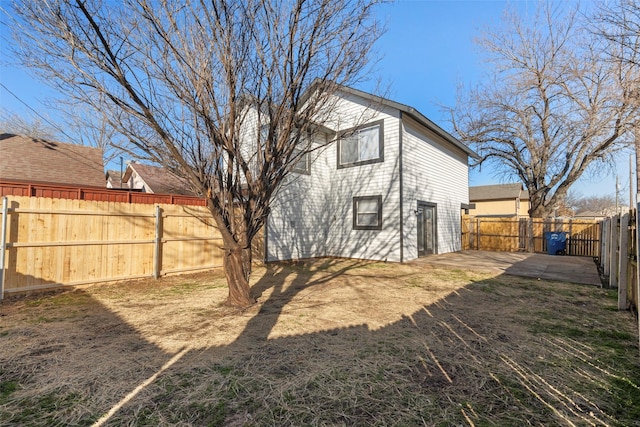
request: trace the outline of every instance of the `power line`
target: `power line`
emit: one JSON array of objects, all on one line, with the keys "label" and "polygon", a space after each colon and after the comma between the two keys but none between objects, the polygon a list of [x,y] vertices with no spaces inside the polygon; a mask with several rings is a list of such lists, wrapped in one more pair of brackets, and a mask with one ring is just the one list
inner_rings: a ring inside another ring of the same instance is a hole
[{"label": "power line", "polygon": [[6,90],[10,94],[35,114],[55,129],[67,137],[71,142],[73,138],[57,125],[53,123],[43,116],[40,113],[30,106],[2,83],[0,81],[0,86]]}]

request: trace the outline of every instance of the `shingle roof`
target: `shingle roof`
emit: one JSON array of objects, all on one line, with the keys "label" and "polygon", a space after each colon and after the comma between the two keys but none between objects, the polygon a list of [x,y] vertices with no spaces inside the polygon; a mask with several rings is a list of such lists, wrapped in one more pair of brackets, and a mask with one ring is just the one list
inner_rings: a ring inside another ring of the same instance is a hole
[{"label": "shingle roof", "polygon": [[162,167],[155,166],[132,162],[128,166],[124,176],[123,180],[127,181],[134,170],[144,181],[152,192],[159,194],[169,194],[194,195],[187,182],[183,179],[175,175]]},{"label": "shingle roof", "polygon": [[520,198],[521,199],[528,199],[528,192],[524,190],[522,184],[518,183],[514,183],[510,184],[501,184],[469,187],[469,198],[470,202],[488,200],[499,200]]},{"label": "shingle roof", "polygon": [[573,216],[575,217],[592,218],[596,218],[600,217],[604,218],[608,215],[601,213],[603,212],[589,211],[582,211],[584,212],[577,213]]},{"label": "shingle roof", "polygon": [[105,177],[106,177],[107,185],[109,185],[110,184],[112,188],[122,188],[123,186],[122,178],[123,174],[118,170],[107,170]]},{"label": "shingle roof", "polygon": [[103,151],[99,148],[73,144],[49,141],[29,137],[3,133],[0,137],[0,179],[11,181],[23,181],[82,186],[89,187],[105,187],[106,182],[104,172]]}]

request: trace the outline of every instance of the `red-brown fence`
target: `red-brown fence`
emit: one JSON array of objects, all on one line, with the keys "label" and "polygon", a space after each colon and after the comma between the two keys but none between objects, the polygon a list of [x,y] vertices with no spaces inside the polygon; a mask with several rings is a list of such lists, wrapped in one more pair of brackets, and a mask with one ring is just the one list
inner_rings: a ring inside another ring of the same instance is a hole
[{"label": "red-brown fence", "polygon": [[165,204],[180,205],[203,206],[207,205],[205,199],[193,196],[147,193],[138,192],[124,189],[111,189],[99,187],[82,187],[29,182],[6,181],[0,180],[0,197],[5,196],[15,196],[38,197],[94,201],[99,201],[114,202],[136,204]]}]

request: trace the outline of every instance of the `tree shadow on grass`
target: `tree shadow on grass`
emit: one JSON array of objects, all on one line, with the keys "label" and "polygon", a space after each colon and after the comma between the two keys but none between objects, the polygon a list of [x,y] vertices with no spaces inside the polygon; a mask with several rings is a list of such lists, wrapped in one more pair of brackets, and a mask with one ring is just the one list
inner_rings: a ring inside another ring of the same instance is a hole
[{"label": "tree shadow on grass", "polygon": [[[176,328],[186,328],[175,313],[160,323],[160,317],[130,320],[131,313],[180,303],[180,299],[159,297],[140,302],[130,293],[105,305],[83,291],[68,293],[81,301],[68,301],[62,311],[44,310],[54,314],[85,307],[69,324],[53,318],[33,325],[27,315],[23,325],[0,331],[2,381],[17,379],[21,389],[2,397],[2,412],[6,424],[89,424],[112,409],[106,425],[395,425],[634,424],[640,375],[624,357],[634,352],[633,325],[625,329],[626,314],[609,310],[610,300],[604,290],[502,276],[479,276],[460,272],[348,260],[321,259],[303,263],[269,264],[253,289],[262,295],[253,311],[222,316],[207,333],[218,327],[221,334],[225,319],[247,317],[246,322],[225,345],[200,346],[173,332],[173,350],[154,344],[152,334],[174,321]],[[395,288],[377,300],[366,283]],[[20,352],[7,350],[14,340],[31,340],[34,344]],[[19,418],[18,410],[39,408],[38,416]],[[55,378],[54,389],[28,390],[31,384],[40,386]],[[62,305],[59,294],[40,304]],[[24,305],[2,307],[40,313]],[[64,328],[63,338],[50,339],[58,328]],[[220,293],[222,301],[225,289],[211,289],[204,294]],[[211,307],[201,315],[209,318],[216,309]],[[179,343],[190,345],[189,349],[181,352]],[[345,322],[344,313],[357,313]],[[193,325],[195,334],[204,322]],[[171,292],[189,287],[170,287]],[[142,293],[156,292],[152,286]],[[11,319],[17,312],[5,313]]]},{"label": "tree shadow on grass", "polygon": [[[640,384],[640,375],[632,370],[633,357],[615,369],[611,363],[594,359],[593,354],[611,349],[601,346],[604,337],[622,354],[633,350],[636,341],[610,325],[583,325],[583,319],[598,310],[607,318],[607,301],[594,302],[590,289],[576,289],[567,284],[538,284],[507,276],[469,280],[454,289],[435,291],[433,300],[417,309],[396,312],[395,319],[377,328],[365,320],[307,333],[287,332],[281,323],[294,322],[296,316],[281,317],[296,295],[331,283],[344,275],[374,281],[365,265],[332,266],[331,261],[322,260],[327,268],[338,267],[321,276],[310,275],[309,266],[299,271],[292,267],[274,266],[277,285],[256,316],[252,317],[241,334],[227,349],[233,349],[233,356],[219,355],[219,348],[211,348],[199,354],[191,353],[177,364],[176,373],[166,380],[173,384],[196,370],[199,378],[191,380],[178,399],[183,402],[200,402],[202,406],[194,410],[203,416],[216,407],[223,425],[381,425],[548,424],[565,425],[630,423],[633,408],[620,409],[618,404],[625,400],[633,405],[640,402],[632,393]],[[428,276],[408,274],[400,278],[426,291],[439,285]],[[558,290],[569,294],[556,306]],[[383,302],[371,310],[385,310]],[[170,405],[176,412],[185,405]],[[204,383],[215,390],[208,395]],[[572,306],[570,310],[558,310],[566,305]]]},{"label": "tree shadow on grass", "polygon": [[13,297],[3,301],[0,307],[0,425],[85,425],[93,422],[130,392],[132,387],[150,377],[165,364],[170,355],[143,338],[136,329],[84,291],[57,291],[24,297]]}]

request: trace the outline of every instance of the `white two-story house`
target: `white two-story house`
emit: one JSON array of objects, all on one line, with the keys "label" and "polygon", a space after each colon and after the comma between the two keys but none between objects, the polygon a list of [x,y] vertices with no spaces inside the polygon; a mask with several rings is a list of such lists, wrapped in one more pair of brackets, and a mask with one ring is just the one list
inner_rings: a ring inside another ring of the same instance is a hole
[{"label": "white two-story house", "polygon": [[[477,155],[414,108],[343,86],[339,92],[335,117],[326,131],[315,136],[318,148],[300,162],[278,191],[272,203],[265,230],[265,260],[270,261],[329,256],[400,262],[411,260],[423,255],[461,250],[461,209],[468,208],[468,157]],[[335,138],[357,125],[357,130],[343,139]]]}]

